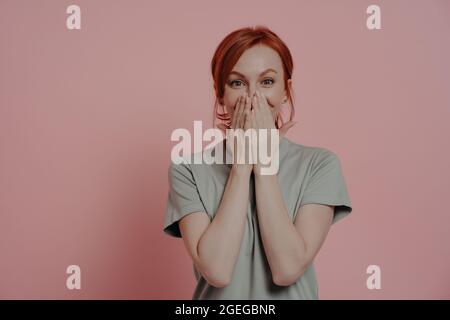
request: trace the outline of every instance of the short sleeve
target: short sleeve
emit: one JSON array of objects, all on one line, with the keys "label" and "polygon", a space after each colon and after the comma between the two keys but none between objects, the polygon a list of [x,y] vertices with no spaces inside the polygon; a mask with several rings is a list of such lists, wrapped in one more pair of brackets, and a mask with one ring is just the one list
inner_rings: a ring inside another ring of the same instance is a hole
[{"label": "short sleeve", "polygon": [[170,236],[181,238],[181,235],[178,224],[179,220],[190,213],[201,211],[206,212],[200,197],[192,171],[188,164],[183,163],[177,164],[171,162],[168,172],[169,186],[164,226],[163,231]]},{"label": "short sleeve", "polygon": [[332,225],[352,212],[352,205],[350,200],[346,183],[342,170],[340,161],[337,155],[330,151],[322,148],[321,151],[315,160],[307,184],[306,188],[300,203],[300,206],[312,203],[330,205],[334,205],[335,207]]}]

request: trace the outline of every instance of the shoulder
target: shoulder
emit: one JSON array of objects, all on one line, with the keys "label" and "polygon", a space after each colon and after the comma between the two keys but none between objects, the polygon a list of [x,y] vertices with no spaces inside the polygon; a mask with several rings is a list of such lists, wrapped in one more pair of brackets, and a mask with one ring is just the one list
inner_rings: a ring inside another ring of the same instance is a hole
[{"label": "shoulder", "polygon": [[190,180],[195,183],[197,179],[198,180],[202,180],[206,176],[210,175],[212,170],[216,170],[216,166],[208,163],[204,161],[205,153],[210,152],[215,148],[209,148],[199,152],[191,153],[182,156],[180,155],[172,155],[170,161],[168,172],[169,178],[173,178],[175,176],[186,178]]},{"label": "shoulder", "polygon": [[313,146],[297,143],[289,139],[285,138],[289,146],[289,156],[296,159],[313,164],[319,164],[325,162],[340,162],[338,155],[333,151],[325,147]]},{"label": "shoulder", "polygon": [[174,182],[174,181],[183,180],[194,181],[193,176],[192,169],[190,164],[185,157],[177,156],[179,157],[173,158],[175,159],[170,159],[169,167],[168,168],[168,172],[169,181]]}]

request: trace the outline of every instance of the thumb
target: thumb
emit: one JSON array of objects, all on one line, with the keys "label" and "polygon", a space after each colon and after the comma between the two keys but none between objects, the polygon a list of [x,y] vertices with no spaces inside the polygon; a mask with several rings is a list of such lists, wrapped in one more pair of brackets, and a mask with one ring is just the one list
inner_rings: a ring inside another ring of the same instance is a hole
[{"label": "thumb", "polygon": [[228,126],[224,125],[226,124],[220,123],[222,124],[217,124],[217,126],[219,129],[224,131],[225,133],[227,128],[228,130]]}]

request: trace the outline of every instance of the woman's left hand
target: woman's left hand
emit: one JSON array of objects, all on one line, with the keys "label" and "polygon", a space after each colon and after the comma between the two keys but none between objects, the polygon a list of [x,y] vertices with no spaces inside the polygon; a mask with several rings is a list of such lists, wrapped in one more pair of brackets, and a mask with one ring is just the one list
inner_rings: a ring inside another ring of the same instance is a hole
[{"label": "woman's left hand", "polygon": [[[280,129],[276,129],[275,124],[275,120],[272,113],[271,109],[266,98],[263,94],[258,91],[257,90],[255,94],[252,98],[252,109],[250,119],[251,123],[251,127],[257,129],[257,136],[259,141],[260,134],[258,129],[268,129],[267,132],[268,135],[265,141],[269,141],[271,129],[278,130],[279,138],[283,137],[287,130],[295,124],[295,122],[290,121],[284,124]],[[256,162],[253,167],[254,175],[260,174],[260,160],[256,156]],[[260,147],[258,142],[256,150]],[[269,146],[267,146],[265,150],[269,150]]]}]

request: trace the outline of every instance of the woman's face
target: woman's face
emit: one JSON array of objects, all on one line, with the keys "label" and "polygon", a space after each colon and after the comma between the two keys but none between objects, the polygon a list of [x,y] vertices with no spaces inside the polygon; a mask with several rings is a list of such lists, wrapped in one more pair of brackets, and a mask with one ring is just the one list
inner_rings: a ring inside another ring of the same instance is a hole
[{"label": "woman's face", "polygon": [[[256,90],[259,90],[266,98],[271,109],[274,122],[281,109],[281,105],[287,101],[287,94],[284,83],[284,72],[281,59],[277,52],[268,46],[262,45],[255,45],[244,52],[235,65],[227,78],[225,86],[223,101],[227,111],[232,117],[238,98],[242,95],[246,94],[252,97]],[[291,86],[291,78],[287,81]]]}]

